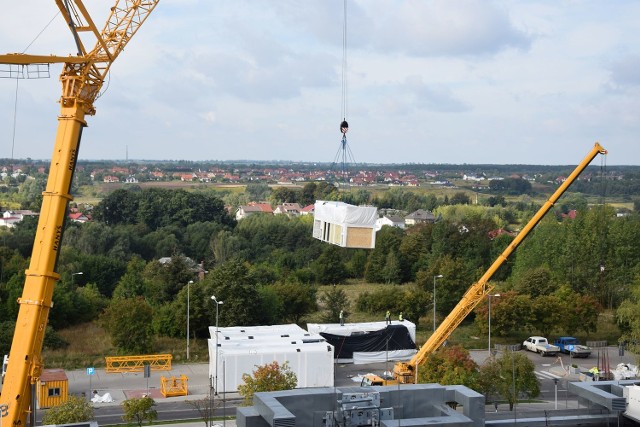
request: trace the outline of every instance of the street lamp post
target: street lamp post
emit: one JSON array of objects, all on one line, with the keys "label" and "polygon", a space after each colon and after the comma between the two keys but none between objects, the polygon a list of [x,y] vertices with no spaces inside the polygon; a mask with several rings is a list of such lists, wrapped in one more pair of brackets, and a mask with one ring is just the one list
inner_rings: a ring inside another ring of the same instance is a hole
[{"label": "street lamp post", "polygon": [[435,334],[436,328],[436,279],[441,278],[443,278],[443,275],[439,274],[440,275],[434,275],[433,278],[433,331]]},{"label": "street lamp post", "polygon": [[190,285],[193,284],[193,280],[190,280],[187,284],[187,314],[186,331],[187,339],[186,352],[186,356],[187,360],[189,360],[190,354]]},{"label": "street lamp post", "polygon": [[215,380],[214,394],[217,395],[217,384],[218,362],[218,333],[219,305],[223,305],[223,301],[218,301],[215,296],[211,296],[211,298],[216,304],[216,312],[215,345],[215,377],[214,382]]},{"label": "street lamp post", "polygon": [[74,276],[79,275],[83,275],[83,272],[75,272],[77,273],[72,273],[71,276],[71,283],[73,286],[74,282]]},{"label": "street lamp post", "polygon": [[491,356],[491,301],[492,297],[500,297],[500,294],[488,294],[488,342],[488,346],[489,356]]}]

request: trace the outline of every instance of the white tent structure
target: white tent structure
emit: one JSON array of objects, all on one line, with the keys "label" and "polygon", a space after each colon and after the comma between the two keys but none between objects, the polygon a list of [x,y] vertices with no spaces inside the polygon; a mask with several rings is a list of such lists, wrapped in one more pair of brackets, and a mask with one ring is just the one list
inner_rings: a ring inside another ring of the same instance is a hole
[{"label": "white tent structure", "polygon": [[251,375],[256,367],[276,361],[281,365],[287,362],[290,369],[297,375],[297,388],[310,387],[332,387],[334,383],[333,367],[334,361],[334,348],[319,335],[309,333],[295,324],[284,325],[219,328],[217,336],[218,347],[216,352],[216,327],[209,327],[211,337],[208,341],[210,358],[209,373],[211,383],[217,392],[236,392],[239,385],[243,384],[242,375],[247,374]]},{"label": "white tent structure", "polygon": [[353,206],[340,201],[327,201],[317,200],[314,206],[314,216],[313,237],[322,241],[343,247],[354,248],[375,248],[376,223],[378,216],[376,207]]},{"label": "white tent structure", "polygon": [[368,364],[366,363],[384,362],[390,360],[408,360],[417,352],[415,344],[416,340],[416,325],[409,321],[392,321],[390,325],[385,322],[347,323],[343,325],[337,324],[307,324],[307,331],[313,335],[321,335],[330,343],[334,344],[337,361],[341,363]]}]

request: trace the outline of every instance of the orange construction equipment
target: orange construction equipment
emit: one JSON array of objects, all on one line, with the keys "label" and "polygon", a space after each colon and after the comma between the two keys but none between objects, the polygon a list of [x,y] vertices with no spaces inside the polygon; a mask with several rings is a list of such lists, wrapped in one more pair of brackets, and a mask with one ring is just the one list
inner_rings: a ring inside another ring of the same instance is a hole
[{"label": "orange construction equipment", "polygon": [[149,365],[151,370],[162,371],[168,371],[172,369],[172,354],[160,354],[158,355],[123,356],[105,357],[106,363],[105,373],[112,373],[137,372],[144,372],[144,365]]},{"label": "orange construction equipment", "polygon": [[176,378],[175,376],[168,378],[161,376],[161,392],[165,397],[188,396],[188,379],[185,375],[181,375],[180,378]]},{"label": "orange construction equipment", "polygon": [[488,282],[493,275],[534,228],[562,195],[598,154],[604,155],[608,153],[599,143],[595,143],[594,147],[569,176],[543,205],[498,257],[480,279],[469,288],[458,303],[421,348],[408,362],[399,362],[394,366],[392,378],[368,374],[363,379],[362,385],[382,385],[411,384],[417,382],[417,370],[427,357],[439,348],[474,308],[493,290],[494,286]]}]

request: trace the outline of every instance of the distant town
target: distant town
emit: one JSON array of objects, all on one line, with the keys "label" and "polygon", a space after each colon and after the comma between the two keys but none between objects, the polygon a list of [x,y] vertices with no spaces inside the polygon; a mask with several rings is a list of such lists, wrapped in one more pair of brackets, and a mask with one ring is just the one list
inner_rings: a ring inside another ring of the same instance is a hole
[{"label": "distant town", "polygon": [[[158,162],[150,161],[79,161],[76,170],[77,178],[84,183],[137,183],[157,181],[170,182],[245,184],[259,182],[270,184],[289,185],[323,181],[360,186],[382,185],[415,187],[422,186],[453,186],[455,182],[465,182],[475,190],[488,188],[490,181],[508,178],[519,178],[533,183],[556,184],[562,183],[574,166],[515,165],[387,164],[349,164],[277,162],[197,162],[175,161]],[[46,174],[49,164],[43,161],[0,159],[1,177],[5,183],[12,179],[19,182],[39,174]],[[640,173],[640,166],[608,166],[604,172],[596,166],[590,166],[579,179],[588,182],[596,175],[604,174],[607,180],[623,180],[630,175],[634,181]]]}]

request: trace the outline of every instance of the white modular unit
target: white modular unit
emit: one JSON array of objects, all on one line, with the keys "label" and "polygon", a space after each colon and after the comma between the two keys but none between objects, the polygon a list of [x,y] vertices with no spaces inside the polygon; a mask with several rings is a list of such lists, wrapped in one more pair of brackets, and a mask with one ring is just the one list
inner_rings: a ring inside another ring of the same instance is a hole
[{"label": "white modular unit", "polygon": [[310,333],[295,325],[276,325],[272,326],[218,328],[218,345],[216,353],[216,327],[210,327],[211,337],[208,341],[210,358],[209,376],[213,385],[218,392],[237,392],[238,385],[243,384],[242,374],[251,375],[258,366],[268,364],[276,361],[281,365],[286,362],[297,377],[297,387],[333,387],[334,348],[321,337]]},{"label": "white modular unit", "polygon": [[350,205],[343,202],[331,201],[316,201],[314,211],[314,216],[313,237],[322,241],[343,247],[354,248],[375,248],[376,221],[378,219],[377,208],[373,207],[363,207]]}]

